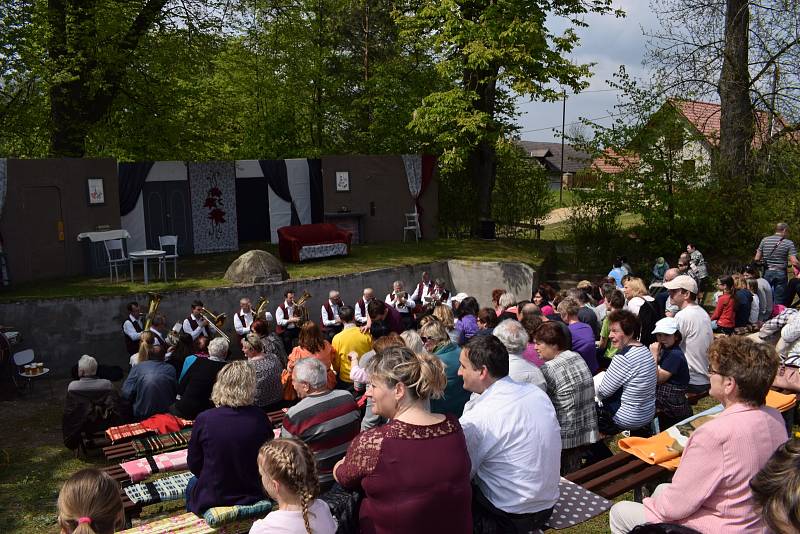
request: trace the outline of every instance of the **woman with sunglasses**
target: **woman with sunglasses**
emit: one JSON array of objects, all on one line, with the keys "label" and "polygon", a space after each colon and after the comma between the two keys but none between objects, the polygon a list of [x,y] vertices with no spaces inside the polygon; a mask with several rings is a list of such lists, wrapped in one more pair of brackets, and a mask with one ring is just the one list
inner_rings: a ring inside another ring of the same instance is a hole
[{"label": "woman with sunglasses", "polygon": [[723,404],[723,411],[696,429],[689,439],[671,483],[659,485],[651,497],[644,499],[643,503],[621,502],[611,507],[610,524],[613,533],[626,533],[639,524],[650,523],[673,523],[703,532],[733,532],[766,533],[767,528],[761,515],[754,510],[754,500],[749,482],[768,461],[773,453],[787,438],[784,421],[777,411],[765,406],[766,396],[778,369],[778,357],[773,347],[738,336],[716,338],[709,350],[710,395]]},{"label": "woman with sunglasses", "polygon": [[459,418],[462,414],[464,406],[469,399],[470,393],[464,389],[462,377],[458,375],[460,347],[451,341],[445,326],[440,321],[431,321],[422,326],[419,332],[426,351],[441,360],[444,365],[447,382],[444,394],[441,398],[431,400],[430,408],[433,413],[452,414]]}]

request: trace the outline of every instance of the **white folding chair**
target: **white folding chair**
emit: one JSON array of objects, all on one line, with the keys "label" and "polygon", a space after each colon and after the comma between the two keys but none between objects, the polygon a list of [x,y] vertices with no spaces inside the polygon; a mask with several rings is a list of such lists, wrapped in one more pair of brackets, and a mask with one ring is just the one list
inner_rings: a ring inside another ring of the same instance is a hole
[{"label": "white folding chair", "polygon": [[[13,355],[13,362],[17,368],[14,377],[15,384],[19,387],[17,383],[17,377],[23,378],[27,380],[28,389],[32,389],[33,381],[47,375],[49,373],[49,369],[43,369],[40,374],[26,374],[24,371],[24,366],[34,362],[35,356],[33,349],[27,349],[22,351],[18,352]],[[52,383],[50,383],[51,397],[52,395]]]},{"label": "white folding chair", "polygon": [[174,264],[174,273],[175,279],[177,279],[178,239],[178,235],[166,235],[158,237],[159,243],[159,250],[164,250],[167,254],[159,258],[159,277],[161,277],[162,266],[164,270],[164,279],[166,282],[167,274],[166,262],[171,259]]},{"label": "white folding chair", "polygon": [[415,208],[415,211],[411,213],[405,213],[405,223],[403,235],[403,241],[406,242],[406,235],[408,231],[413,231],[417,242],[421,236],[421,231],[419,223],[419,218],[418,214]]},{"label": "white folding chair", "polygon": [[116,274],[117,281],[119,281],[119,273],[118,268],[119,264],[127,263],[129,265],[131,273],[131,280],[133,280],[133,268],[132,263],[125,252],[123,244],[121,239],[116,239],[112,240],[108,240],[103,242],[107,256],[109,268],[110,281],[114,281],[114,274]]}]

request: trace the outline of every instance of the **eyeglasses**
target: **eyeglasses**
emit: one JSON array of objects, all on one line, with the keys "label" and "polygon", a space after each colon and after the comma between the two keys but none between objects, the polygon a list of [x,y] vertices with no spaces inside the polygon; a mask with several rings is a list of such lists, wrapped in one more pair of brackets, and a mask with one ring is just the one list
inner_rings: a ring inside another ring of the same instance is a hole
[{"label": "eyeglasses", "polygon": [[432,339],[430,338],[425,336],[421,336],[421,339],[423,343],[425,343]]}]

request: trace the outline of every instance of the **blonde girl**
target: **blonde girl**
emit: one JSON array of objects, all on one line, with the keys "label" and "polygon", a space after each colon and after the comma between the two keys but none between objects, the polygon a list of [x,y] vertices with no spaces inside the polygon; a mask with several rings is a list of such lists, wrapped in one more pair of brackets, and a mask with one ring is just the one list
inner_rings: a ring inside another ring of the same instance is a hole
[{"label": "blonde girl", "polygon": [[121,501],[119,485],[107,474],[97,469],[90,468],[78,471],[67,480],[59,493],[58,502],[58,522],[61,534],[112,534],[124,524],[123,506]]},{"label": "blonde girl", "polygon": [[337,525],[331,514],[327,504],[317,498],[319,491],[318,475],[313,453],[304,442],[294,439],[285,439],[281,438],[267,442],[260,449],[258,457],[258,465],[263,487],[269,496],[278,503],[278,510],[269,513],[265,518],[255,522],[250,530],[250,534],[265,534],[273,532],[300,534],[335,534]]}]

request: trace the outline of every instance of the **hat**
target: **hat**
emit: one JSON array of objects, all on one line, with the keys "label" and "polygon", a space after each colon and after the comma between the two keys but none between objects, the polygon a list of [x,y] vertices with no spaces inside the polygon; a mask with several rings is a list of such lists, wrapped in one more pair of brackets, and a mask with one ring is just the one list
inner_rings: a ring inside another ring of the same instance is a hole
[{"label": "hat", "polygon": [[678,330],[678,324],[676,319],[672,317],[666,317],[659,320],[655,325],[655,327],[652,333],[656,334],[660,333],[670,335],[676,333]]},{"label": "hat", "polygon": [[657,266],[661,266],[665,264],[665,260],[664,257],[658,257],[656,261]]},{"label": "hat", "polygon": [[455,301],[460,303],[462,301],[469,296],[465,293],[461,292],[462,293],[459,293],[453,297],[452,296],[452,301]]},{"label": "hat", "polygon": [[695,294],[699,293],[698,292],[698,287],[696,282],[691,276],[685,275],[679,275],[672,280],[663,284],[666,289],[683,289]]},{"label": "hat", "polygon": [[578,282],[577,287],[579,289],[587,289],[592,287],[592,283],[590,281],[586,280],[580,280],[582,281]]}]

